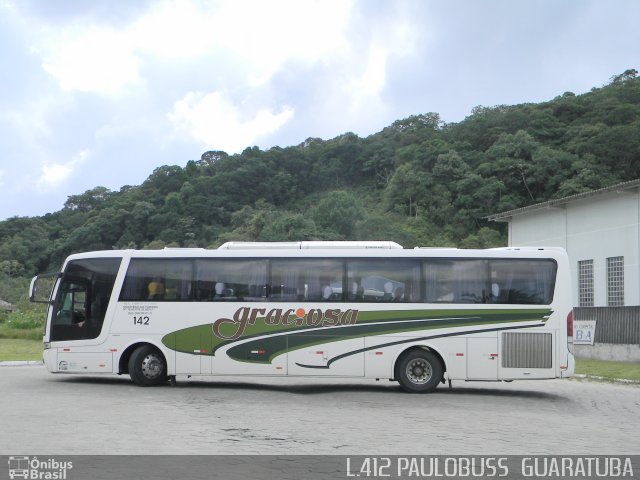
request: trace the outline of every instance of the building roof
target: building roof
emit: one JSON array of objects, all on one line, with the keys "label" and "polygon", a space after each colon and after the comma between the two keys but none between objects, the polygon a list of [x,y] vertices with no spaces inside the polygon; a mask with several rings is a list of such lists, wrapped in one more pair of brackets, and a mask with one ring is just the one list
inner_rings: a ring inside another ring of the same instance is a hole
[{"label": "building roof", "polygon": [[525,214],[540,210],[558,207],[574,201],[596,196],[612,192],[620,192],[640,187],[640,179],[624,182],[607,187],[577,194],[536,204],[491,215],[485,218],[492,221],[498,221],[507,222],[514,216]]}]

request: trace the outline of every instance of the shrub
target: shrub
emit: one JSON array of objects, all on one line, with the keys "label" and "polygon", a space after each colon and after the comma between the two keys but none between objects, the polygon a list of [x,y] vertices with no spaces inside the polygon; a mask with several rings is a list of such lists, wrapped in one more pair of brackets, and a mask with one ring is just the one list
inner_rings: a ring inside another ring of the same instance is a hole
[{"label": "shrub", "polygon": [[28,330],[38,328],[43,329],[44,327],[45,317],[42,312],[36,311],[17,311],[6,316],[3,323],[9,329]]}]

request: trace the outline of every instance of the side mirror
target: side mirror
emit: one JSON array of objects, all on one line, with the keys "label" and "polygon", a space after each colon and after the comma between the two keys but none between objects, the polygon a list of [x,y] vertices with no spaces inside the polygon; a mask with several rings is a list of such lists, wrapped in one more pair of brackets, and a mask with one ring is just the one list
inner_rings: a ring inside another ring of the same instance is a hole
[{"label": "side mirror", "polygon": [[34,303],[41,303],[52,304],[52,294],[56,281],[60,278],[62,274],[58,272],[53,273],[47,273],[36,276],[31,280],[29,291],[29,300]]}]

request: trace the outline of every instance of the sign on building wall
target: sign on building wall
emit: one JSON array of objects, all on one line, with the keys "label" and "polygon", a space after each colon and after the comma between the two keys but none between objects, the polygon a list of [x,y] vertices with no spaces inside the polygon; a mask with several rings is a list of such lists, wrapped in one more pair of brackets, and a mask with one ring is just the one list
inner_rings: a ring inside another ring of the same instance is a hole
[{"label": "sign on building wall", "polygon": [[574,335],[573,340],[575,345],[593,345],[594,341],[596,324],[596,320],[575,320],[574,323]]}]

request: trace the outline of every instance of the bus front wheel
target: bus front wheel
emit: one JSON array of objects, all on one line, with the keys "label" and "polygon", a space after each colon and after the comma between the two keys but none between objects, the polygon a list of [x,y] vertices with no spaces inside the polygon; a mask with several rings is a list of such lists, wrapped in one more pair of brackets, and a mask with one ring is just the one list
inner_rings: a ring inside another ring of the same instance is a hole
[{"label": "bus front wheel", "polygon": [[129,373],[131,378],[134,383],[140,386],[153,386],[165,383],[167,379],[167,371],[166,362],[162,354],[155,348],[149,345],[142,345],[133,352],[129,360],[128,367]]},{"label": "bus front wheel", "polygon": [[438,385],[443,375],[443,368],[438,358],[432,352],[421,349],[415,349],[409,351],[400,357],[396,365],[396,378],[403,389],[408,392],[413,393],[424,393],[433,391]]}]

